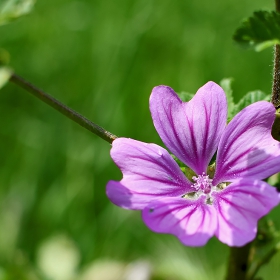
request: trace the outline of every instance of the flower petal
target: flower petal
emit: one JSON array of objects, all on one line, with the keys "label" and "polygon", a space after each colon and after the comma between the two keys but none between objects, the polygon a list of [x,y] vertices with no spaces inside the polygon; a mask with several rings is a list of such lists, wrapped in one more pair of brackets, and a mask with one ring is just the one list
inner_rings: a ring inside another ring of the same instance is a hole
[{"label": "flower petal", "polygon": [[147,226],[152,230],[159,233],[167,233],[175,235],[184,245],[191,246],[202,246],[206,244],[209,239],[214,235],[217,225],[216,209],[213,207],[206,204],[205,203],[206,196],[202,196],[197,200],[188,200],[181,198],[165,198],[153,201],[143,210],[142,217]]},{"label": "flower petal", "polygon": [[193,191],[191,184],[181,170],[178,165],[168,152],[158,145],[145,143],[131,139],[125,138],[119,138],[113,141],[113,146],[111,150],[111,156],[114,161],[121,170],[123,174],[123,178],[120,182],[110,181],[107,185],[107,195],[112,201],[114,203],[122,207],[132,209],[142,209],[153,199],[164,196],[172,197],[175,196],[180,196],[188,192]]},{"label": "flower petal", "polygon": [[255,179],[263,179],[268,177],[275,173],[280,172],[280,143],[272,138],[271,133],[271,129],[275,116],[275,109],[271,103],[264,101],[260,101],[249,106],[244,109],[234,117],[225,130],[220,141],[218,149],[216,165],[216,175],[215,173],[213,184],[223,181],[229,180],[240,177],[252,177]]},{"label": "flower petal", "polygon": [[141,210],[145,208],[151,201],[151,199],[157,198],[157,196],[152,196],[151,194],[139,193],[133,191],[126,187],[120,182],[113,181],[109,181],[106,187],[106,193],[108,197],[111,201],[112,202],[120,207],[127,209]]},{"label": "flower petal", "polygon": [[217,208],[218,224],[217,230],[215,234],[221,242],[225,243],[230,246],[242,246],[255,238],[257,230],[257,223],[260,218],[266,214],[279,203],[279,195],[276,190],[265,182],[251,179],[241,179],[236,181],[235,181],[220,192],[216,192],[212,194],[214,198],[214,206]]},{"label": "flower petal", "polygon": [[174,91],[170,87],[164,86],[155,87],[152,92],[150,99],[150,109],[155,127],[165,145],[169,148],[172,153],[188,166],[194,170],[197,174],[201,174],[206,171],[207,166],[216,151],[221,135],[226,125],[227,109],[226,97],[222,88],[213,82],[209,82],[200,88],[196,94],[188,103],[182,102]]}]

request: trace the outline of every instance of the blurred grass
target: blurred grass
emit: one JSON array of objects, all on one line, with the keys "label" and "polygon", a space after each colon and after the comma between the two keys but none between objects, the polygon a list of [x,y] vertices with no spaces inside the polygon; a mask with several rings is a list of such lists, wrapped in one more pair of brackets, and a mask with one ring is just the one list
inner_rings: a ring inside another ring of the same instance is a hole
[{"label": "blurred grass", "polygon": [[[161,84],[169,85],[179,92],[183,91],[194,92],[208,80],[218,82],[225,77],[234,77],[235,82],[233,86],[236,101],[248,91],[259,89],[269,94],[271,86],[272,50],[266,50],[261,53],[245,52],[234,45],[231,38],[233,32],[243,18],[262,8],[272,9],[274,1],[213,1],[129,0],[107,1],[98,0],[90,1],[49,0],[37,2],[32,13],[11,24],[0,27],[0,47],[10,52],[12,66],[16,72],[100,125],[118,135],[161,144],[160,140],[153,127],[148,106],[148,100],[152,87]],[[59,249],[61,244],[71,244],[79,262],[75,277],[92,264],[101,260],[114,260],[124,264],[139,259],[147,259],[154,267],[154,279],[222,279],[227,251],[226,247],[213,238],[205,248],[188,248],[181,245],[174,236],[160,235],[150,232],[143,224],[139,213],[119,209],[109,202],[105,194],[105,183],[111,179],[118,179],[122,176],[109,157],[110,145],[59,114],[14,85],[8,84],[0,92],[0,142],[0,226],[0,279],[50,279],[40,264],[42,248],[51,240],[56,240]],[[269,279],[279,279],[279,256],[261,272]],[[67,242],[61,241],[57,237],[64,236]],[[274,210],[275,216],[279,215],[279,210]],[[54,262],[59,257],[54,252]]]}]

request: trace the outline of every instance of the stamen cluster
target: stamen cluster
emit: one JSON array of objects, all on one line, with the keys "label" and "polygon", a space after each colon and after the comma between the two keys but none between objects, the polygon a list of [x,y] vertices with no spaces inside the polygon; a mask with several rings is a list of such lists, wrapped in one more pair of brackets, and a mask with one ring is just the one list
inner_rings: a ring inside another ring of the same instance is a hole
[{"label": "stamen cluster", "polygon": [[209,178],[209,175],[205,175],[205,173],[201,174],[203,175],[193,176],[192,179],[196,182],[192,185],[199,193],[199,191],[204,193],[205,194],[210,194],[212,187],[213,187],[212,182],[213,180]]}]

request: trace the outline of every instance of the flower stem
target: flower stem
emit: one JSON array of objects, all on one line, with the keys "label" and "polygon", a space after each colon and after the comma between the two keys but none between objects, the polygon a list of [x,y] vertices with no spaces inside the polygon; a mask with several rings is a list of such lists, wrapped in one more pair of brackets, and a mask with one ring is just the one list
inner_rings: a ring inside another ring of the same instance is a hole
[{"label": "flower stem", "polygon": [[228,262],[227,272],[226,275],[225,280],[234,280],[238,279],[239,280],[243,280],[247,279],[246,276],[247,271],[249,266],[250,256],[249,258],[250,254],[251,243],[249,243],[242,247],[231,247],[230,250],[230,254]]},{"label": "flower stem", "polygon": [[70,119],[74,121],[83,127],[87,129],[101,138],[110,143],[118,137],[107,131],[78,113],[57,100],[48,94],[26,81],[21,77],[15,74],[11,74],[10,81],[23,88],[44,102],[58,111],[63,114]]},{"label": "flower stem", "polygon": [[[280,45],[278,44],[276,44],[274,48],[274,62],[273,79],[273,83],[272,92],[271,101],[276,109],[280,108]],[[280,13],[280,0],[275,0],[275,6],[276,12]]]},{"label": "flower stem", "polygon": [[273,83],[272,92],[271,101],[275,108],[278,109],[280,104],[280,45],[276,44],[274,48],[274,62],[273,79]]}]

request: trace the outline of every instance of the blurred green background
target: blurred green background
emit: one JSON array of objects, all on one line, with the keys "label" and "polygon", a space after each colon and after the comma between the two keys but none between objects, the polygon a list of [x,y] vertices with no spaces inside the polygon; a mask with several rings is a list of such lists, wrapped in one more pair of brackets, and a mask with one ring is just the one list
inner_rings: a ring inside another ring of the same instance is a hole
[{"label": "blurred green background", "polygon": [[[272,48],[259,53],[242,50],[234,44],[231,38],[235,29],[245,17],[260,9],[273,9],[273,1],[261,0],[226,1],[154,0],[39,0],[30,14],[0,28],[0,48],[7,50],[12,58],[10,64],[17,73],[90,119],[117,135],[162,144],[152,124],[148,106],[149,95],[153,87],[162,84],[172,86],[177,93],[183,91],[194,92],[210,79],[218,83],[223,77],[234,77],[234,95],[236,101],[248,91],[259,89],[267,93],[271,91]],[[121,174],[109,156],[110,145],[66,118],[13,84],[7,84],[0,92],[0,126],[0,279],[111,280],[138,279],[127,275],[139,268],[152,276],[143,279],[166,280],[197,279],[223,279],[228,248],[214,238],[203,248],[190,248],[182,246],[174,236],[156,234],[148,230],[142,222],[140,213],[120,209],[110,203],[105,194],[105,185],[109,179],[121,179]],[[271,263],[263,268],[259,274],[268,279],[278,279],[280,271],[279,264],[280,258],[276,256]],[[276,217],[280,210],[274,210],[272,214]]]}]

